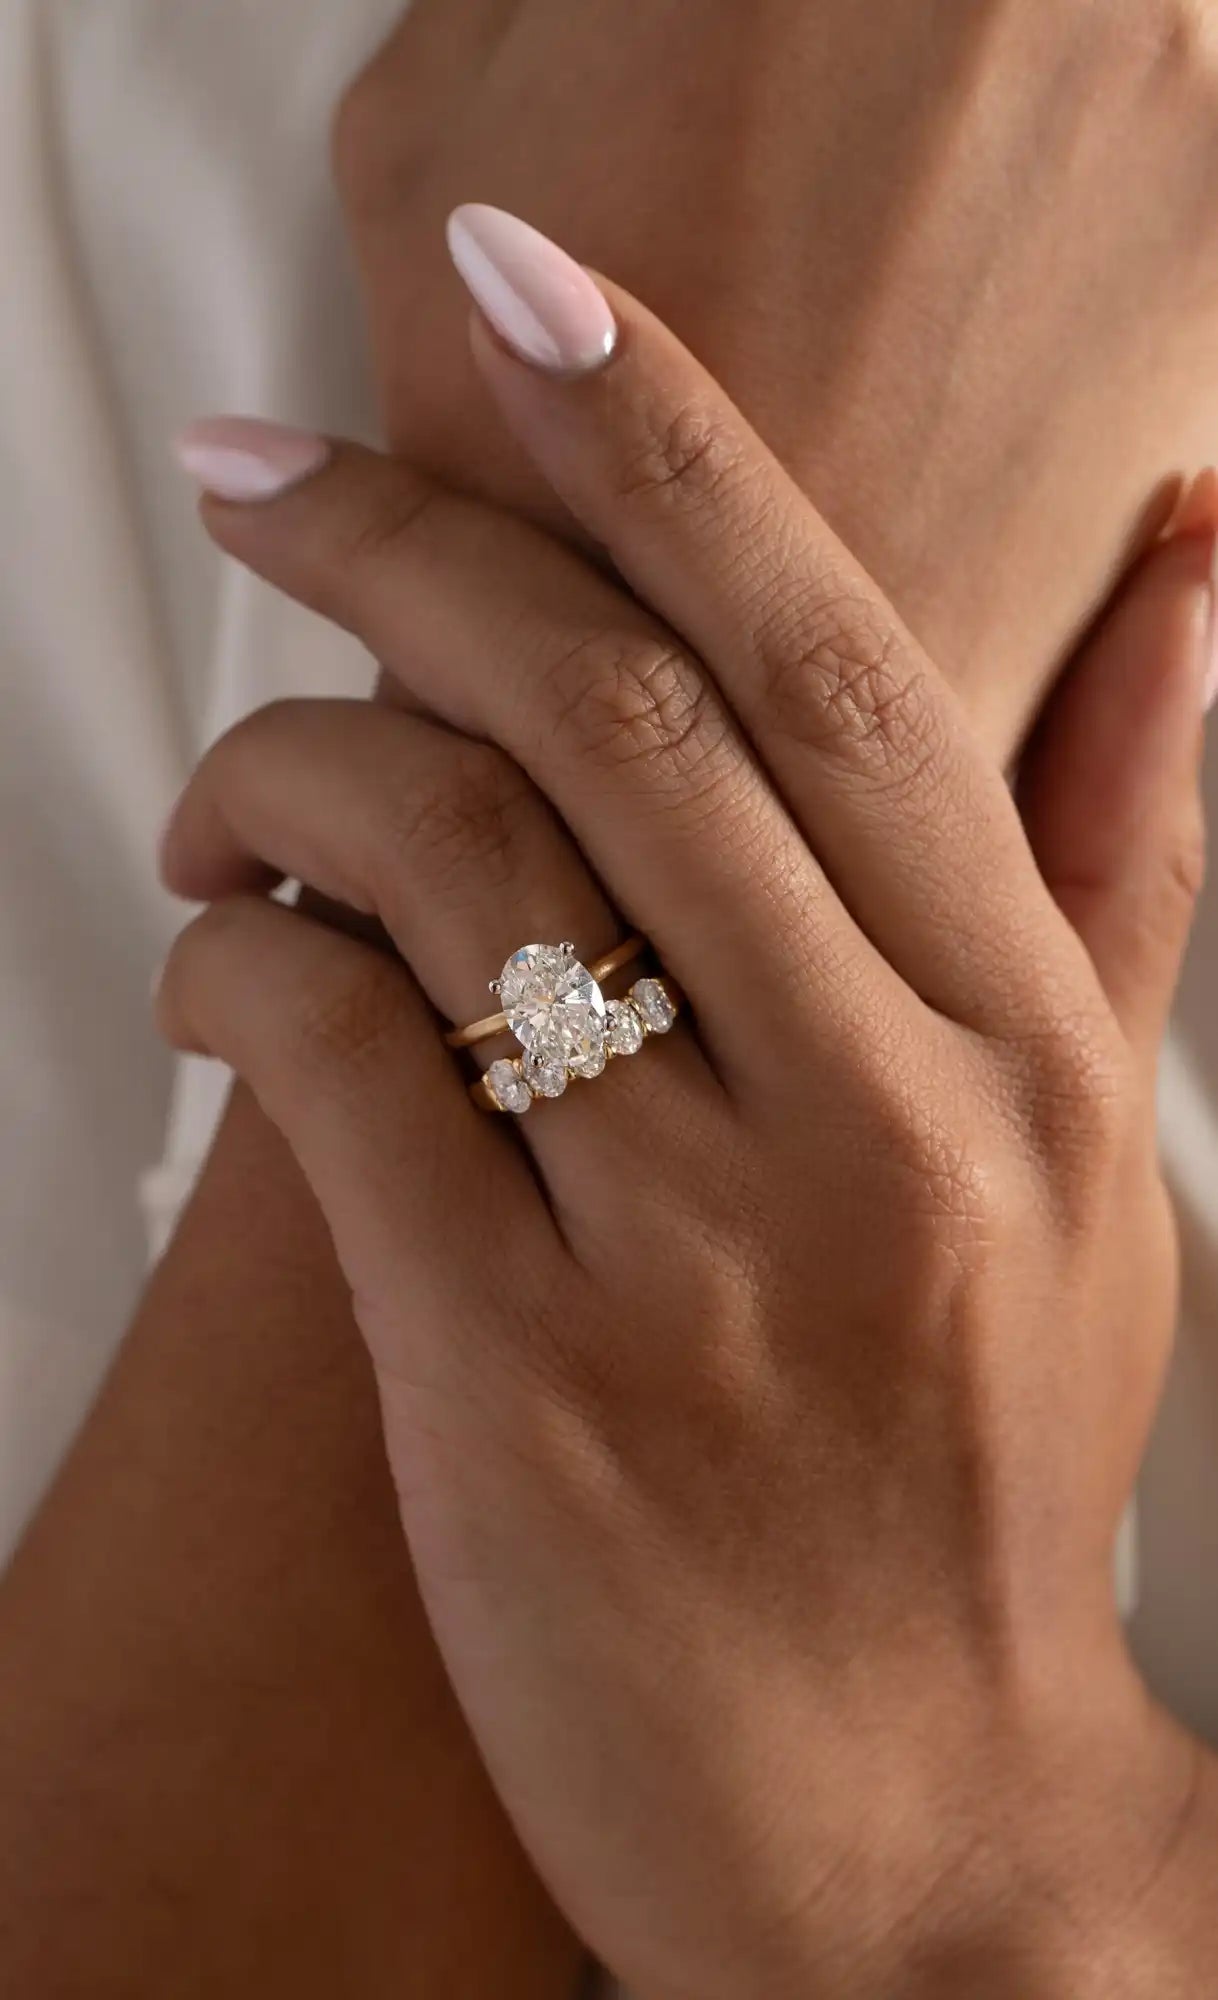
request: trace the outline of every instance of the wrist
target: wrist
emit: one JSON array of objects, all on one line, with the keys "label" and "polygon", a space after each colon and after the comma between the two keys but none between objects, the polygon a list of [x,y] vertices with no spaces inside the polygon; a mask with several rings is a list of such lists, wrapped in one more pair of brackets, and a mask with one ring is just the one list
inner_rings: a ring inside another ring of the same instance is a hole
[{"label": "wrist", "polygon": [[1007,1781],[978,1780],[980,1812],[961,1811],[964,1832],[953,1863],[927,1885],[921,1923],[893,1930],[897,1947],[886,1984],[875,1989],[878,2000],[974,2000],[978,1992],[998,2000],[1162,2000],[1166,1993],[1203,1991],[1218,1948],[1218,1914],[1212,1889],[1218,1873],[1218,1760],[1153,1702],[1122,1652],[1076,1677],[1067,1715],[1015,1746]]},{"label": "wrist", "polygon": [[[1048,1698],[1036,1719],[1007,1717],[968,1757],[941,1748],[933,1781],[893,1773],[896,1762],[870,1786],[869,1817],[834,1873],[817,1866],[798,1930],[777,1955],[774,1930],[759,1925],[757,1950],[742,1954],[738,2000],[752,2000],[758,1990],[799,2000],[849,1993],[852,2000],[1026,2000],[1160,2000],[1167,1993],[1203,1991],[1218,1948],[1218,1761],[1153,1703],[1122,1652],[1088,1661]],[[646,2000],[688,2000],[686,1995],[656,1988]]]}]

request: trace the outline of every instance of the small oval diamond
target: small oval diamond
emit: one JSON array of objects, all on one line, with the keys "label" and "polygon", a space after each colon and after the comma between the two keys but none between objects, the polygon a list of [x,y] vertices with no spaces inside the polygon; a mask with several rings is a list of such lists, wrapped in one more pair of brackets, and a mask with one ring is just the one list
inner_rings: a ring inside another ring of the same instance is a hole
[{"label": "small oval diamond", "polygon": [[573,1074],[584,1079],[594,1079],[604,1071],[607,1060],[606,1031],[604,1025],[598,1020],[592,1025],[586,1047],[569,1059],[568,1067]]},{"label": "small oval diamond", "polygon": [[560,1097],[566,1090],[569,1078],[566,1065],[560,1056],[544,1051],[526,1053],[522,1063],[522,1069],[528,1088],[534,1096],[551,1099]]},{"label": "small oval diamond", "polygon": [[606,1032],[609,1049],[616,1056],[636,1054],[641,1047],[645,1036],[642,1020],[637,1010],[629,1001],[613,1000],[608,1003]]},{"label": "small oval diamond", "polygon": [[500,1059],[490,1065],[486,1073],[486,1084],[495,1102],[502,1111],[519,1115],[528,1110],[532,1100],[532,1095],[518,1064],[508,1059]]},{"label": "small oval diamond", "polygon": [[631,990],[631,997],[649,1032],[660,1034],[667,1033],[676,1020],[677,1012],[674,1002],[661,981],[650,977],[638,980]]}]

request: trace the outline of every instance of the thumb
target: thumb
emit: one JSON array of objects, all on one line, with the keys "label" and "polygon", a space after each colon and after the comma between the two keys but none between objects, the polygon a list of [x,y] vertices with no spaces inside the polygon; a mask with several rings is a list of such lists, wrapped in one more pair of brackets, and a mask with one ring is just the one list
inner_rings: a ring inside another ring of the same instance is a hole
[{"label": "thumb", "polygon": [[1024,760],[1019,794],[1026,830],[1043,876],[1055,899],[1087,948],[1119,1022],[1133,1045],[1153,1064],[1173,997],[1203,875],[1205,834],[1199,777],[1203,715],[1216,687],[1215,580],[1218,539],[1218,475],[1207,473],[1193,486],[1174,534],[1144,557],[1054,693]]}]

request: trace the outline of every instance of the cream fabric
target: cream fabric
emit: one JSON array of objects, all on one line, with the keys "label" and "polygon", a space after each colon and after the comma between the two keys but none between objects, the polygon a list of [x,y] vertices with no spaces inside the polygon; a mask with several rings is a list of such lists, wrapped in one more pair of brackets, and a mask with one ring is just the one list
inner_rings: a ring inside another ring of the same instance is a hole
[{"label": "cream fabric", "polygon": [[166,439],[189,416],[217,409],[249,410],[359,431],[370,428],[354,298],[327,172],[327,116],[337,89],[395,16],[393,0],[1,0],[0,22],[0,496],[0,1548],[11,1543],[85,1410],[131,1307],[146,1256],[136,1188],[168,1147],[169,1170],[148,1183],[156,1207],[199,1151],[221,1086],[199,1065],[180,1076],[171,1117],[171,1069],[148,1027],[148,983],[180,916],[156,888],[156,832],[200,748],[236,714],[280,691],[367,686],[367,669],[351,645],[214,557],[199,531],[188,486],[170,463]]},{"label": "cream fabric", "polygon": [[[83,1414],[133,1303],[145,1258],[139,1188],[158,1241],[205,1147],[222,1084],[198,1065],[172,1076],[147,1024],[147,984],[178,919],[153,878],[155,833],[199,750],[232,717],[278,692],[364,688],[368,670],[347,643],[213,556],[196,527],[191,496],[169,463],[164,440],[190,414],[241,409],[355,432],[371,428],[355,306],[325,164],[328,110],[341,83],[397,13],[400,0],[3,0],[0,11],[0,487],[0,1552],[12,1543]],[[1166,1141],[1185,1216],[1187,1263],[1181,1346],[1142,1490],[1140,1649],[1159,1685],[1191,1721],[1218,1733],[1218,897],[1208,898],[1163,1086]],[[1210,791],[1218,814],[1218,756],[1210,756]]]}]

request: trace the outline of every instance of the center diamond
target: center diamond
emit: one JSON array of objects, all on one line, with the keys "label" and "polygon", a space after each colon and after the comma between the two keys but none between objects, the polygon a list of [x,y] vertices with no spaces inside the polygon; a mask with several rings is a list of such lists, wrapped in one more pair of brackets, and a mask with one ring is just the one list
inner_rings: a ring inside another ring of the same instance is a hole
[{"label": "center diamond", "polygon": [[603,1043],[606,1004],[599,986],[568,945],[529,944],[514,954],[504,967],[498,986],[500,1005],[518,1042],[534,1055],[556,1057],[567,1063],[585,1063]]}]

